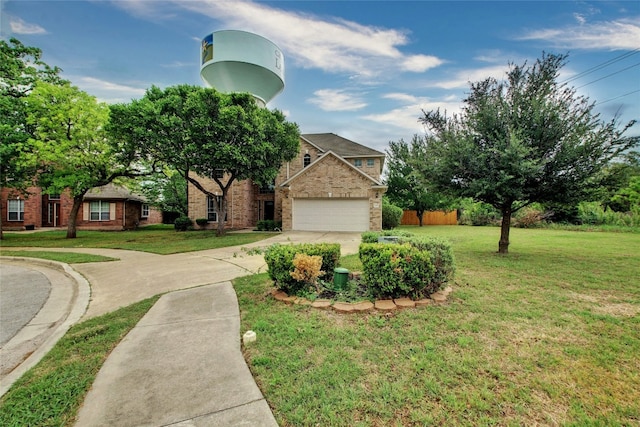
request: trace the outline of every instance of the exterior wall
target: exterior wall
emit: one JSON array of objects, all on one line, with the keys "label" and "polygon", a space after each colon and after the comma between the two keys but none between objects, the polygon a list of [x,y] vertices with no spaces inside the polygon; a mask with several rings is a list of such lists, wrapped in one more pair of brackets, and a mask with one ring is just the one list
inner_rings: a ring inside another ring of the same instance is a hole
[{"label": "exterior wall", "polygon": [[[233,182],[227,194],[227,220],[224,227],[237,228],[253,227],[256,222],[254,213],[255,207],[255,185],[247,180]],[[193,185],[189,182],[188,187],[189,196],[188,201],[189,217],[194,221],[199,218],[208,218],[207,205],[207,196]],[[221,195],[222,191],[213,179],[204,177],[198,176],[198,180],[205,189],[217,195]],[[209,222],[205,228],[213,229],[217,227],[217,222]],[[226,183],[226,176],[222,183]]]},{"label": "exterior wall", "polygon": [[370,230],[380,230],[382,226],[382,213],[381,202],[382,190],[372,189],[370,180],[352,170],[336,157],[332,156],[327,156],[318,163],[310,165],[308,171],[292,181],[288,189],[279,189],[278,194],[281,201],[283,230],[292,230],[292,200],[298,198],[364,198],[369,199],[370,211]]},{"label": "exterior wall", "polygon": [[[357,168],[364,173],[373,178],[378,182],[382,173],[382,159],[379,157],[370,158],[372,157],[357,157],[351,158],[351,157],[344,160],[355,166],[355,160],[359,158],[362,162],[362,166],[358,167]],[[367,159],[373,159],[373,166],[367,166]]]},{"label": "exterior wall", "polygon": [[[33,225],[40,228],[42,224],[42,193],[40,187],[29,187],[26,194],[21,194],[12,189],[7,188],[3,188],[0,194],[1,212],[2,230],[22,230],[27,225]],[[19,199],[24,201],[24,221],[8,221],[8,199]]]},{"label": "exterior wall", "polygon": [[150,206],[149,209],[149,216],[146,218],[141,218],[140,221],[140,226],[150,225],[155,224],[161,224],[163,220],[162,213],[162,211],[156,208]]},{"label": "exterior wall", "polygon": [[[328,193],[332,193],[332,197],[361,198],[369,198],[370,205],[371,230],[380,230],[382,225],[381,200],[375,196],[381,197],[382,191],[371,188],[371,181],[350,169],[341,161],[331,155],[322,160],[323,165],[314,164],[323,153],[314,146],[301,139],[299,152],[296,158],[282,166],[275,180],[275,194],[261,194],[259,188],[248,180],[234,182],[229,190],[227,203],[228,209],[226,227],[235,228],[243,228],[254,227],[259,220],[264,219],[264,202],[274,200],[274,221],[282,221],[284,230],[291,230],[292,202],[285,197],[289,190],[279,188],[281,184],[304,169],[304,155],[309,154],[312,163],[306,167],[320,167],[316,172],[305,174],[294,181],[293,186],[299,190],[288,197],[328,197]],[[188,199],[189,217],[193,220],[207,217],[207,197],[189,182],[189,195]],[[367,166],[367,157],[363,157],[361,171],[379,182],[382,170],[382,158],[375,156],[373,166]],[[205,189],[219,195],[221,191],[213,179],[198,177]],[[215,228],[216,223],[209,223],[206,228]],[[354,159],[350,158],[346,162],[354,164]]]},{"label": "exterior wall", "polygon": [[[69,215],[72,209],[73,201],[68,192],[61,194],[59,200],[50,200],[46,194],[42,194],[41,187],[29,187],[27,196],[18,194],[8,189],[3,189],[1,194],[2,212],[2,224],[3,230],[22,230],[27,226],[33,225],[37,228],[54,226],[53,222],[47,223],[48,202],[57,204],[58,219],[55,226],[60,228],[67,227]],[[91,202],[86,200],[78,213],[76,220],[77,229],[92,230],[112,230],[133,229],[140,225],[162,223],[162,213],[151,208],[149,218],[145,219],[141,218],[142,203],[133,201],[113,200],[106,200],[115,205],[114,218],[108,221],[91,221],[85,218],[85,210],[84,205]],[[24,200],[24,221],[8,221],[7,198],[17,198]]]}]

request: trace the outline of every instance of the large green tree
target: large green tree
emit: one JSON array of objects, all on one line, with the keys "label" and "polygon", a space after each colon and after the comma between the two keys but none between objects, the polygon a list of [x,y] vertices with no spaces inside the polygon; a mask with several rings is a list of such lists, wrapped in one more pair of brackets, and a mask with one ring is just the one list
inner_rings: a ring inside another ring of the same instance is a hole
[{"label": "large green tree", "polygon": [[566,202],[572,200],[581,200],[587,191],[597,185],[596,178],[601,170],[622,152],[637,144],[639,139],[622,136],[634,122],[621,126],[617,117],[606,123],[594,111],[594,103],[576,93],[576,89],[557,82],[559,72],[566,62],[567,55],[544,54],[533,65],[511,65],[505,79],[501,81],[491,78],[471,84],[469,95],[460,114],[448,116],[437,110],[424,113],[420,120],[428,129],[423,148],[424,155],[414,163],[421,174],[429,179],[437,177],[435,181],[439,188],[461,197],[470,197],[493,206],[502,213],[501,235],[498,248],[499,253],[508,253],[511,216],[516,211],[534,202]]},{"label": "large green tree", "polygon": [[27,122],[33,129],[33,135],[29,141],[34,150],[33,156],[38,166],[37,183],[48,193],[61,193],[68,190],[74,201],[68,219],[67,238],[76,238],[76,219],[85,195],[91,188],[108,184],[118,177],[131,177],[143,175],[146,171],[135,169],[140,157],[136,147],[132,147],[125,142],[108,139],[105,130],[109,117],[109,108],[105,103],[100,103],[92,96],[69,84],[57,85],[39,81],[26,99],[27,105]]},{"label": "large green tree", "polygon": [[385,194],[393,204],[407,210],[415,210],[419,221],[419,225],[423,226],[423,215],[425,211],[452,210],[454,205],[454,199],[443,193],[437,191],[424,180],[424,176],[417,174],[412,163],[412,159],[419,156],[418,152],[424,144],[423,137],[415,134],[409,144],[403,140],[395,141],[390,141],[386,154],[386,160],[388,171],[386,182],[388,188]]},{"label": "large green tree", "polygon": [[[109,133],[120,139],[127,140],[144,148],[149,158],[159,162],[177,171],[200,191],[214,199],[218,220],[217,235],[223,234],[226,215],[228,191],[235,180],[250,179],[260,185],[266,185],[274,180],[282,163],[295,157],[299,148],[299,131],[297,125],[286,121],[283,113],[258,107],[251,95],[244,93],[222,94],[213,89],[189,85],[180,85],[163,89],[153,87],[148,90],[143,98],[127,104],[112,105]],[[208,189],[203,177],[212,178],[220,190],[218,195]]]},{"label": "large green tree", "polygon": [[[26,194],[27,187],[33,184],[36,166],[28,155],[33,150],[28,141],[33,129],[26,124],[26,109],[25,98],[32,90],[36,82],[40,80],[58,84],[65,83],[59,76],[60,69],[50,67],[41,60],[42,53],[39,48],[24,46],[19,40],[12,38],[7,42],[0,39],[0,192],[4,188],[9,188],[14,192],[20,194]],[[0,220],[0,240],[2,236],[2,225]],[[0,205],[0,218],[4,207]]]}]

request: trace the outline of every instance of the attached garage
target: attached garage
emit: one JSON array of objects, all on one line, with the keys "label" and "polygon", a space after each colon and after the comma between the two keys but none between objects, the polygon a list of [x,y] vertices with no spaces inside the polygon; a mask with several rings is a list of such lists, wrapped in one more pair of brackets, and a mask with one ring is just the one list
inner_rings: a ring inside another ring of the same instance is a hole
[{"label": "attached garage", "polygon": [[368,231],[370,226],[369,199],[341,199],[337,198],[315,199],[308,199],[298,198],[293,200],[292,223],[292,230],[307,231]]}]

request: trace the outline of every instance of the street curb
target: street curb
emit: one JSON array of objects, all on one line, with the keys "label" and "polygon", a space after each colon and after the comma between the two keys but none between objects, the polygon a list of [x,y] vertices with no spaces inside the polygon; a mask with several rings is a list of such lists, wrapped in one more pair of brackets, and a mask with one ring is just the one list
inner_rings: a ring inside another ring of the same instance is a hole
[{"label": "street curb", "polygon": [[[90,300],[91,290],[89,282],[83,276],[77,272],[68,264],[56,261],[25,257],[0,256],[0,260],[4,260],[38,265],[47,268],[59,270],[72,279],[75,284],[74,294],[71,307],[63,322],[57,326],[40,346],[16,368],[2,379],[2,384],[0,384],[0,397],[4,395],[17,380],[28,370],[37,364],[53,347],[58,341],[68,330],[73,325],[83,316],[87,309]],[[13,337],[4,347],[10,347],[16,337]],[[31,325],[32,320],[27,326]]]}]

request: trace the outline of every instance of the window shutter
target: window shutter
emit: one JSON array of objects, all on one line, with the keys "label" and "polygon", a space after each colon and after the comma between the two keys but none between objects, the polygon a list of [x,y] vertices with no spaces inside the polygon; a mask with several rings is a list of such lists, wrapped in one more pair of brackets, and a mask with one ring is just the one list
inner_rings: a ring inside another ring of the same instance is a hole
[{"label": "window shutter", "polygon": [[115,220],[116,218],[116,203],[112,202],[111,201],[109,208],[109,219],[111,220]]},{"label": "window shutter", "polygon": [[88,221],[89,219],[89,215],[90,203],[86,202],[84,202],[83,205],[83,219],[84,221]]}]

